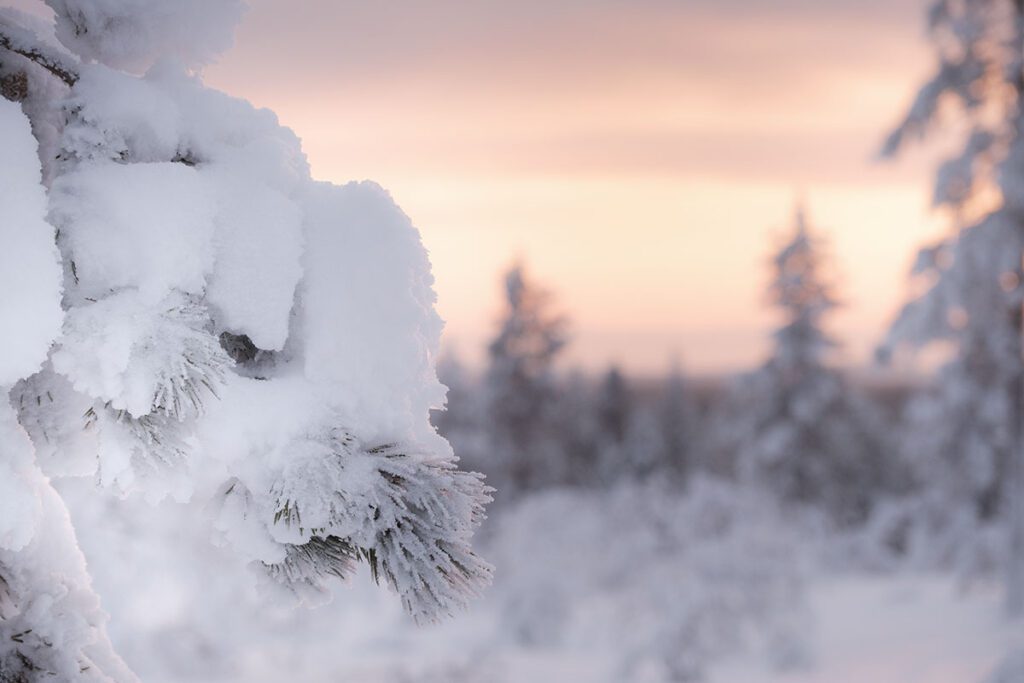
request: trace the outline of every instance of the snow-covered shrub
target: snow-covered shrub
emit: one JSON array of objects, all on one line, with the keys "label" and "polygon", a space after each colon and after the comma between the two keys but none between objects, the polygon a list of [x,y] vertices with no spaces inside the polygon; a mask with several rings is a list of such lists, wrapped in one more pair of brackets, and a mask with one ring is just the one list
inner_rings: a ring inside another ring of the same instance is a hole
[{"label": "snow-covered shrub", "polygon": [[925,573],[946,572],[953,574],[964,586],[988,581],[1005,566],[1007,545],[1005,526],[979,523],[977,517],[967,508],[949,503],[941,490],[885,499],[876,505],[871,517],[863,526],[838,535],[807,520],[808,537],[818,537],[814,544],[819,548],[824,566],[830,570],[844,573],[852,571],[887,572],[906,570]]},{"label": "snow-covered shrub", "polygon": [[685,495],[659,484],[623,484],[605,493],[557,490],[529,496],[499,519],[490,542],[502,570],[493,590],[506,632],[501,636],[534,648],[594,649],[619,654],[619,680],[637,680],[643,676],[666,681],[698,681],[711,663],[742,648],[764,648],[764,654],[781,665],[798,664],[804,648],[800,638],[802,562],[798,544],[766,502],[750,492],[717,480],[696,476]]}]

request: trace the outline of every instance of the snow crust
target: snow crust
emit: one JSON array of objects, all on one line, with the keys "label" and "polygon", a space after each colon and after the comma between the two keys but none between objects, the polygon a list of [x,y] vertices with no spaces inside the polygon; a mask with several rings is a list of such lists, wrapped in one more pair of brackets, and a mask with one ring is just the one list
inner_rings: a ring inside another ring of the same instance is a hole
[{"label": "snow crust", "polygon": [[[382,188],[372,183],[353,183],[339,188],[324,184],[313,185],[307,199],[307,242],[304,262],[306,274],[302,290],[302,331],[304,342],[304,368],[306,376],[317,381],[329,381],[340,387],[360,387],[359,391],[338,392],[347,408],[367,420],[377,415],[393,417],[373,426],[382,430],[400,428],[393,416],[396,411],[424,415],[430,407],[443,405],[444,389],[435,377],[434,365],[442,324],[433,307],[435,298],[427,255],[411,223]],[[418,438],[430,438],[422,423],[413,427]],[[376,292],[375,298],[366,297],[365,292]]]},{"label": "snow crust", "polygon": [[59,177],[53,187],[53,218],[67,236],[67,244],[74,255],[75,276],[82,295],[97,298],[109,291],[135,287],[146,299],[157,300],[174,289],[194,293],[202,291],[206,276],[213,268],[214,196],[196,171],[182,164],[164,163],[142,163],[128,166],[106,161]]},{"label": "snow crust", "polygon": [[0,149],[4,150],[0,162],[0,240],[5,246],[0,252],[0,285],[5,293],[0,299],[0,328],[5,332],[0,338],[0,386],[9,385],[39,368],[45,359],[49,345],[58,334],[63,315],[60,305],[61,276],[53,229],[45,220],[46,203],[36,145],[27,119],[16,104],[0,99]]}]

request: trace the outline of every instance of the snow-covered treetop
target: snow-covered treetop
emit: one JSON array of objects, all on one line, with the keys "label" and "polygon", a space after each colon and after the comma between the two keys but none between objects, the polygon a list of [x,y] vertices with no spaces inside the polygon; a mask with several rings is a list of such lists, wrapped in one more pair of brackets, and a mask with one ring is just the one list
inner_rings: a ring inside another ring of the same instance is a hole
[{"label": "snow-covered treetop", "polygon": [[824,257],[820,240],[809,229],[804,211],[801,207],[796,213],[793,234],[772,258],[773,276],[769,289],[770,300],[784,315],[786,323],[774,333],[776,344],[775,362],[785,365],[798,365],[821,362],[825,353],[835,344],[823,330],[822,325],[825,317],[837,304],[831,285],[823,273]]},{"label": "snow-covered treetop", "polygon": [[505,285],[507,312],[501,329],[489,349],[493,367],[507,365],[509,371],[528,375],[541,374],[550,371],[552,361],[564,346],[567,340],[565,319],[551,310],[551,297],[549,292],[529,281],[521,264],[517,264],[506,274]]}]

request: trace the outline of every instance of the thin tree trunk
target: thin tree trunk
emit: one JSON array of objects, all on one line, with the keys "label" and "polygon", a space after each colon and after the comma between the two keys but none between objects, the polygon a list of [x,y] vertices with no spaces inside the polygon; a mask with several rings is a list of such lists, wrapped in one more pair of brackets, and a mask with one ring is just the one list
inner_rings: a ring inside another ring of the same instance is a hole
[{"label": "thin tree trunk", "polygon": [[[1009,511],[1009,548],[1007,584],[1007,610],[1012,617],[1024,616],[1024,352],[1024,309],[1018,301],[1013,307],[1012,315],[1016,339],[1014,351],[1015,362],[1012,403],[1012,432],[1013,442],[1010,458],[1006,495]],[[1013,0],[1016,17],[1015,54],[1017,73],[1015,81],[1017,102],[1015,133],[1017,139],[1011,143],[1019,149],[1021,135],[1024,131],[1024,69],[1020,66],[1024,57],[1024,0]],[[1017,291],[1024,287],[1024,253],[1018,268]],[[1017,228],[1024,242],[1024,220]],[[1022,163],[1023,159],[1010,159],[1010,163]]]},{"label": "thin tree trunk", "polygon": [[1007,487],[1005,492],[1010,517],[1009,522],[1009,547],[1007,589],[1007,610],[1012,617],[1024,616],[1024,497],[1022,493],[1024,489],[1024,373],[1021,368],[1020,354],[1021,348],[1020,339],[1024,338],[1024,317],[1020,305],[1015,305],[1013,313],[1015,330],[1019,333],[1016,348],[1018,360],[1012,394],[1013,420],[1012,431],[1013,443],[1010,457]]}]

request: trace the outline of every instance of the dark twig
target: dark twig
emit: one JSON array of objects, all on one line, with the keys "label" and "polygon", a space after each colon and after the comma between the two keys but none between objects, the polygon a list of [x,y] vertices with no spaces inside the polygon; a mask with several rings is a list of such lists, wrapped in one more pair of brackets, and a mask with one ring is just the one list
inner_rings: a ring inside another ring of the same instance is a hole
[{"label": "dark twig", "polygon": [[35,35],[19,27],[6,24],[0,20],[0,47],[23,57],[35,63],[48,71],[69,86],[73,86],[79,79],[76,66],[70,62],[56,51],[42,44]]}]

